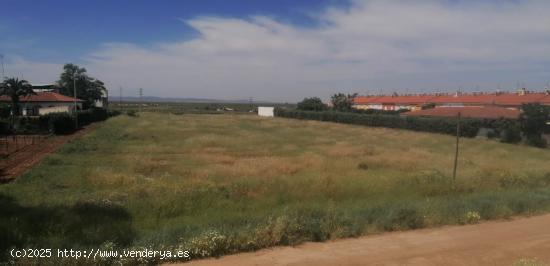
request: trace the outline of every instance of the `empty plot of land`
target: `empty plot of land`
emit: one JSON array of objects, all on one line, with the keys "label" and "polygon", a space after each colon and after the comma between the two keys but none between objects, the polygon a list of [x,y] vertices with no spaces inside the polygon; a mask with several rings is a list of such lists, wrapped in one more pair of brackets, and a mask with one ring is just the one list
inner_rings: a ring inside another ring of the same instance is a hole
[{"label": "empty plot of land", "polygon": [[212,259],[193,262],[189,265],[206,266],[222,265],[226,266],[269,265],[512,265],[522,260],[529,260],[541,263],[550,263],[550,214],[537,217],[522,218],[511,221],[502,221],[457,227],[453,226],[435,229],[428,229],[405,232],[397,232],[337,241],[326,243],[308,243],[295,247],[274,248],[253,253],[247,253]]},{"label": "empty plot of land", "polygon": [[451,181],[456,139],[451,136],[410,131],[278,118],[267,119],[249,115],[184,115],[141,113],[137,117],[120,116],[109,119],[97,129],[64,145],[61,149],[49,154],[35,167],[20,176],[13,182],[0,187],[0,232],[4,232],[0,256],[11,246],[34,247],[67,247],[96,248],[106,245],[122,249],[133,249],[144,246],[160,250],[191,250],[193,258],[220,256],[278,246],[295,245],[309,241],[320,242],[385,232],[473,223],[486,220],[550,212],[550,154],[548,150],[518,145],[508,145],[484,139],[461,139],[456,182]]}]

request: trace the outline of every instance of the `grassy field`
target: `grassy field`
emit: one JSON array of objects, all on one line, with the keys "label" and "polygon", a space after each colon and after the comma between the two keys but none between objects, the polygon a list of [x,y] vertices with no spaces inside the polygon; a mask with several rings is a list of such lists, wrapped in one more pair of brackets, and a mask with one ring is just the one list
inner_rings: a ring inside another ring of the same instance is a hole
[{"label": "grassy field", "polygon": [[12,183],[0,186],[1,229],[2,251],[12,246],[59,247],[159,247],[190,250],[194,257],[219,255],[271,246],[355,236],[386,231],[411,229],[449,224],[475,223],[480,220],[503,218],[518,214],[532,214],[550,211],[550,151],[517,145],[509,145],[483,139],[462,139],[457,180],[453,186],[451,179],[455,140],[452,136],[279,118],[268,119],[249,115],[181,115],[154,113],[144,113],[137,117],[121,116],[110,119],[94,132],[69,144]]},{"label": "grassy field", "polygon": [[289,107],[295,107],[295,104],[281,103],[201,103],[179,102],[113,102],[109,104],[111,109],[124,112],[131,111],[138,111],[140,110],[146,112],[155,112],[179,114],[203,114],[246,113],[255,112],[258,106],[275,106],[291,108]]}]

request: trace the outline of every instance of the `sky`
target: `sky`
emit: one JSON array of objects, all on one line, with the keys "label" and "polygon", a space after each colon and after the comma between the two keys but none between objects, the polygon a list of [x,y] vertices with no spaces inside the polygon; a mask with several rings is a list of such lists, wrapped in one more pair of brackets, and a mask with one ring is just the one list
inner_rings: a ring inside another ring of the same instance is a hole
[{"label": "sky", "polygon": [[55,0],[43,1],[21,0],[0,0],[0,54],[4,55],[6,76],[23,78],[35,84],[53,83],[58,79],[64,63],[74,63],[87,68],[89,75],[104,81],[115,96],[121,86],[125,96],[137,96],[138,88],[143,88],[145,95],[158,97],[203,98],[232,100],[253,98],[257,100],[284,102],[296,102],[305,97],[316,96],[326,100],[336,92],[367,94],[412,93],[512,90],[522,85],[532,90],[543,90],[550,80],[550,1],[542,0],[420,0],[416,1],[398,0],[287,0],[267,1],[247,0],[157,1],[125,0],[111,1]]}]

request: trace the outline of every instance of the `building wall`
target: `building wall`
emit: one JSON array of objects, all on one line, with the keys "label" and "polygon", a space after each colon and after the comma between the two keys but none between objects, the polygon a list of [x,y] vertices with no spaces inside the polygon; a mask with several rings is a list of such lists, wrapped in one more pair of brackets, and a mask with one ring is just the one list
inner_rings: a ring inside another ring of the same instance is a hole
[{"label": "building wall", "polygon": [[[25,116],[32,116],[43,115],[48,113],[57,112],[69,112],[74,110],[74,103],[70,102],[30,102],[26,103],[20,103],[21,113]],[[82,103],[77,102],[78,109],[82,109]]]},{"label": "building wall", "polygon": [[53,107],[45,107],[39,108],[39,115],[44,115],[50,113],[68,112],[69,112],[69,106],[55,106]]},{"label": "building wall", "polygon": [[273,117],[274,115],[274,107],[258,107],[258,114],[259,116],[268,117]]}]

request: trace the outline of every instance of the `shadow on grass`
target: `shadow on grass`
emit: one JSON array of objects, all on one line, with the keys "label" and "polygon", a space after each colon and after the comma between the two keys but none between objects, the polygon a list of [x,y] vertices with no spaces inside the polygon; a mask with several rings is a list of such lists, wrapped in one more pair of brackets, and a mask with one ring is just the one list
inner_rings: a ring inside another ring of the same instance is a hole
[{"label": "shadow on grass", "polygon": [[129,213],[121,207],[103,203],[79,203],[72,206],[42,206],[30,207],[22,206],[11,197],[0,194],[0,262],[9,259],[9,249],[14,248],[83,248],[90,247],[97,248],[103,243],[109,241],[113,242],[120,246],[127,246],[132,242],[136,234],[132,226],[132,219]]}]

